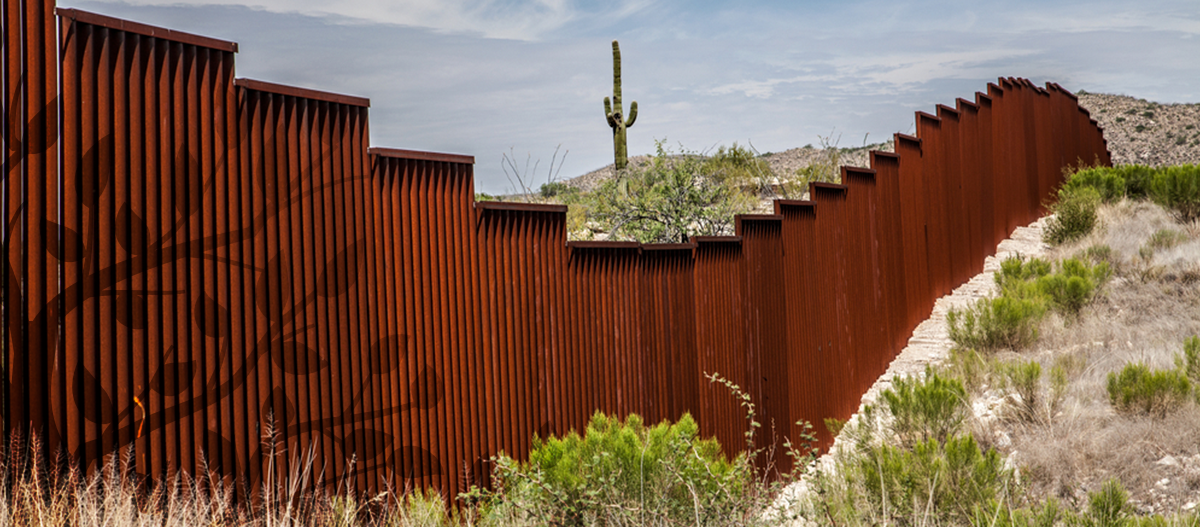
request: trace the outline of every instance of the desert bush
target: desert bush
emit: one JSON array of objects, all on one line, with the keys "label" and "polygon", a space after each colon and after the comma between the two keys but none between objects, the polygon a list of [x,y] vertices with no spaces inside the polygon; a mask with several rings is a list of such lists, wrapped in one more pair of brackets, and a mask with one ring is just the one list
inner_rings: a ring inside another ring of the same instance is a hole
[{"label": "desert bush", "polygon": [[538,188],[538,195],[544,199],[560,198],[564,195],[579,192],[577,188],[572,187],[561,181],[549,181]]},{"label": "desert bush", "polygon": [[1179,370],[1151,370],[1147,365],[1140,363],[1127,364],[1119,373],[1109,373],[1107,380],[1107,389],[1110,403],[1119,413],[1150,415],[1161,417],[1180,408],[1186,402],[1191,390],[1191,384],[1187,376]]},{"label": "desert bush", "polygon": [[572,432],[561,438],[535,439],[528,462],[519,463],[506,456],[497,457],[496,473],[502,498],[495,507],[524,511],[534,523],[561,525],[614,525],[633,520],[638,524],[689,522],[697,515],[706,523],[735,513],[732,507],[742,491],[748,475],[724,457],[719,444],[713,439],[700,439],[697,423],[686,413],[675,424],[667,421],[647,427],[638,415],[630,415],[624,421],[597,412],[591,419],[583,435]]},{"label": "desert bush", "polygon": [[1012,483],[1012,472],[1004,468],[1000,455],[993,449],[983,450],[970,434],[949,437],[944,444],[932,439],[915,444],[911,449],[881,444],[861,448],[840,460],[836,471],[822,482],[824,504],[829,518],[837,525],[966,525],[979,508],[1006,498],[1006,491]]},{"label": "desert bush", "polygon": [[1073,189],[1063,188],[1058,191],[1058,200],[1050,207],[1055,216],[1048,221],[1043,236],[1044,241],[1053,245],[1057,245],[1076,240],[1091,233],[1097,222],[1097,210],[1101,200],[1100,192],[1091,187],[1081,187]]},{"label": "desert bush", "polygon": [[981,299],[971,306],[962,310],[951,310],[947,315],[950,337],[955,344],[961,347],[990,351],[1007,348],[1012,349],[1022,349],[1033,343],[1038,338],[1038,326],[1047,310],[1046,302],[1040,298],[1016,298],[1002,295],[997,297]]},{"label": "desert bush", "polygon": [[674,155],[659,140],[656,155],[648,166],[628,169],[615,178],[607,180],[591,194],[588,206],[590,215],[613,240],[624,239],[647,243],[670,243],[684,241],[691,235],[720,235],[732,233],[734,215],[749,211],[755,203],[755,197],[744,192],[728,177],[715,175],[714,168],[695,154]]},{"label": "desert bush", "polygon": [[1147,241],[1145,246],[1152,251],[1158,251],[1172,248],[1188,240],[1187,234],[1173,229],[1159,229],[1153,233]]},{"label": "desert bush", "polygon": [[[835,139],[832,132],[827,136],[818,136],[820,150],[822,155],[808,166],[797,169],[796,178],[793,185],[799,187],[802,192],[806,192],[810,184],[815,182],[840,183],[841,179],[840,169],[842,162],[842,149],[837,146],[840,141],[840,135]],[[811,144],[804,148],[810,148]]]},{"label": "desert bush", "polygon": [[1182,355],[1177,355],[1175,361],[1178,368],[1188,377],[1191,382],[1200,384],[1200,336],[1193,336],[1184,340],[1184,349]]},{"label": "desert bush", "polygon": [[1083,518],[1082,525],[1098,527],[1117,527],[1129,524],[1135,510],[1129,502],[1129,497],[1119,480],[1111,479],[1104,483],[1100,491],[1089,493],[1087,515]]},{"label": "desert bush", "polygon": [[734,143],[731,147],[720,146],[716,152],[702,163],[701,171],[718,182],[738,188],[751,190],[757,193],[768,191],[772,174],[768,163],[749,148]]},{"label": "desert bush", "polygon": [[1095,189],[1103,202],[1108,203],[1120,200],[1126,193],[1126,182],[1120,171],[1107,167],[1094,167],[1080,170],[1069,176],[1063,188],[1070,193],[1076,192],[1085,187]]},{"label": "desert bush", "polygon": [[881,394],[881,398],[892,418],[892,429],[903,445],[910,446],[927,441],[943,443],[961,427],[967,412],[967,394],[962,382],[939,374],[928,366],[923,379],[915,377],[898,377],[893,380],[893,386]]},{"label": "desert bush", "polygon": [[943,365],[943,370],[947,376],[959,380],[963,385],[965,390],[971,394],[976,394],[991,381],[994,359],[986,358],[976,350],[971,348],[955,347],[950,350],[947,360]]},{"label": "desert bush", "polygon": [[1116,169],[1125,182],[1125,195],[1132,199],[1138,199],[1146,197],[1149,193],[1150,184],[1154,177],[1157,169],[1142,165],[1127,165]]},{"label": "desert bush", "polygon": [[1077,315],[1082,308],[1093,300],[1100,287],[1111,277],[1111,269],[1105,261],[1090,266],[1076,258],[1068,258],[1055,264],[1036,258],[1025,261],[1014,256],[1002,262],[1000,271],[995,273],[994,278],[1003,295],[1015,298],[1044,299],[1052,309],[1066,315]]},{"label": "desert bush", "polygon": [[1082,308],[1093,300],[1103,284],[1112,275],[1108,264],[1103,262],[1090,266],[1075,258],[1070,258],[1055,264],[1036,258],[1025,261],[1017,256],[1001,262],[1001,269],[994,274],[994,279],[1000,290],[999,296],[981,299],[968,308],[950,310],[947,317],[951,339],[960,347],[989,351],[1005,348],[1022,349],[1037,340],[1039,324],[1048,310],[1052,309],[1070,317],[1076,317]]},{"label": "desert bush", "polygon": [[1016,418],[1025,421],[1034,421],[1038,419],[1040,399],[1039,395],[1042,370],[1040,363],[1032,361],[1016,361],[1005,364],[1003,370],[1005,385],[1018,397],[1014,404],[1017,412]]},{"label": "desert bush", "polygon": [[1171,210],[1181,221],[1188,222],[1200,218],[1200,166],[1194,165],[1183,165],[1162,168],[1156,172],[1149,186],[1149,195],[1156,203]]},{"label": "desert bush", "polygon": [[1036,286],[1047,298],[1052,308],[1066,315],[1078,315],[1082,308],[1093,300],[1100,288],[1112,275],[1108,264],[1103,262],[1090,266],[1075,258],[1069,258],[1059,263],[1056,272],[1039,276],[1035,281]]},{"label": "desert bush", "polygon": [[1107,263],[1111,271],[1118,266],[1120,257],[1108,244],[1096,244],[1089,247],[1077,254],[1079,258],[1090,261],[1095,264],[1098,263]]}]

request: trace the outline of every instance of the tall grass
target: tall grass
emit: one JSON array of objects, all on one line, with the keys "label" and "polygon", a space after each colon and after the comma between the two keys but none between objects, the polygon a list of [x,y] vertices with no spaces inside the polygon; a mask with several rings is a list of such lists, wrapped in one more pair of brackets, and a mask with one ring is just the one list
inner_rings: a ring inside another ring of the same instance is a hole
[{"label": "tall grass", "polygon": [[[6,453],[0,457],[0,526],[35,526],[186,527],[197,526],[232,527],[250,526],[281,527],[299,526],[350,527],[362,525],[415,526],[439,526],[460,523],[458,517],[450,515],[441,496],[420,492],[385,492],[362,499],[344,491],[340,496],[306,484],[314,468],[315,449],[292,456],[293,471],[284,481],[269,479],[249,500],[224,483],[221,476],[205,472],[194,476],[182,472],[151,481],[133,471],[131,449],[112,455],[91,475],[63,460],[50,461],[36,437],[25,439],[14,436]],[[285,454],[272,451],[271,462]],[[266,473],[274,474],[273,464]]]}]

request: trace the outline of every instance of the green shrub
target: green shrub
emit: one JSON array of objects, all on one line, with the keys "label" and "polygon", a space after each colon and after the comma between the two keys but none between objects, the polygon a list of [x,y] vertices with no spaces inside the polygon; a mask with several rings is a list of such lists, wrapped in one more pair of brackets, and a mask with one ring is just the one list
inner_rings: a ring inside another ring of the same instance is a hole
[{"label": "green shrub", "polygon": [[1095,167],[1082,170],[1070,175],[1063,188],[1069,192],[1075,192],[1085,187],[1095,189],[1105,203],[1119,200],[1126,195],[1126,182],[1119,171],[1108,167]]},{"label": "green shrub", "polygon": [[990,382],[991,374],[991,361],[974,349],[955,347],[950,350],[948,359],[944,364],[944,370],[949,376],[962,382],[965,389],[972,394],[979,393],[983,386]]},{"label": "green shrub", "polygon": [[968,396],[961,381],[939,375],[931,368],[927,366],[924,380],[913,377],[898,377],[893,380],[893,386],[880,395],[892,417],[892,428],[903,444],[909,446],[921,442],[933,440],[942,443],[959,429],[966,416]]},{"label": "green shrub", "polygon": [[1102,284],[1112,275],[1107,263],[1102,262],[1090,267],[1074,257],[1061,261],[1057,272],[1038,277],[1035,283],[1037,288],[1046,295],[1052,308],[1066,315],[1077,316],[1083,307],[1092,301]]},{"label": "green shrub", "polygon": [[1127,165],[1116,169],[1126,184],[1125,195],[1134,200],[1148,196],[1150,184],[1154,177],[1156,170],[1150,167],[1142,165]]},{"label": "green shrub", "polygon": [[1179,408],[1186,402],[1191,390],[1191,384],[1186,375],[1178,370],[1152,370],[1144,364],[1137,363],[1127,365],[1118,373],[1110,373],[1107,378],[1107,387],[1110,403],[1119,413],[1150,415],[1161,417]]},{"label": "green shrub", "polygon": [[1040,298],[1015,298],[1003,295],[998,297],[981,299],[971,306],[963,310],[951,310],[947,316],[950,338],[959,346],[983,350],[1014,349],[1022,349],[1033,343],[1038,338],[1038,327],[1047,310],[1046,302]]},{"label": "green shrub", "polygon": [[1129,502],[1128,494],[1118,480],[1110,479],[1104,483],[1100,491],[1089,493],[1087,515],[1084,519],[1084,525],[1099,527],[1117,527],[1128,525],[1136,511]]},{"label": "green shrub", "polygon": [[1146,243],[1146,247],[1153,251],[1169,249],[1187,241],[1188,237],[1185,233],[1172,229],[1159,229],[1153,233]]},{"label": "green shrub", "polygon": [[717,152],[702,163],[701,171],[718,182],[740,188],[748,188],[757,191],[761,191],[763,186],[770,184],[771,171],[768,163],[755,154],[751,149],[735,144],[731,147],[720,146]]},{"label": "green shrub", "polygon": [[613,240],[630,240],[646,243],[668,243],[684,241],[691,235],[719,235],[733,233],[733,215],[749,211],[756,202],[755,197],[742,191],[730,177],[714,173],[715,168],[694,154],[675,155],[666,149],[661,141],[657,143],[657,155],[648,166],[627,170],[617,177],[605,181],[592,194],[588,204],[589,214]]},{"label": "green shrub", "polygon": [[1176,356],[1175,362],[1177,366],[1189,379],[1193,383],[1200,384],[1200,336],[1193,336],[1184,340],[1184,350],[1182,356]]},{"label": "green shrub", "polygon": [[1011,471],[1005,469],[999,454],[993,448],[983,451],[969,434],[949,438],[944,444],[931,440],[916,444],[911,450],[884,444],[873,446],[842,461],[837,477],[845,479],[830,486],[834,491],[826,496],[829,517],[838,525],[878,525],[887,524],[910,525],[967,525],[976,510],[1003,497],[1012,479]]},{"label": "green shrub", "polygon": [[1001,269],[994,274],[994,281],[1002,291],[1018,286],[1024,282],[1029,282],[1050,274],[1053,270],[1053,264],[1047,260],[1036,258],[1025,260],[1020,257],[1010,257],[1001,262]]},{"label": "green shrub", "polygon": [[1118,256],[1112,248],[1106,244],[1096,244],[1089,247],[1077,255],[1084,259],[1089,260],[1094,263],[1105,263],[1109,266],[1110,270],[1119,263]]},{"label": "green shrub", "polygon": [[1006,386],[1014,392],[1020,399],[1016,402],[1017,416],[1022,421],[1035,421],[1039,416],[1039,383],[1042,372],[1040,363],[1031,360],[1027,362],[1019,361],[1006,364],[1003,370]]},{"label": "green shrub", "polygon": [[1196,165],[1171,166],[1160,170],[1154,176],[1149,187],[1149,195],[1156,203],[1171,210],[1181,221],[1189,222],[1200,217],[1200,166]]},{"label": "green shrub", "polygon": [[540,186],[538,190],[538,194],[545,199],[560,197],[566,194],[579,192],[577,188],[569,186],[565,182],[555,181],[551,181]]},{"label": "green shrub", "polygon": [[1090,187],[1080,187],[1075,189],[1069,189],[1065,188],[1058,191],[1058,200],[1051,208],[1055,215],[1047,224],[1042,238],[1053,246],[1081,238],[1091,233],[1097,223],[1097,210],[1101,200],[1100,192]]},{"label": "green shrub", "polygon": [[1076,316],[1085,305],[1092,301],[1099,289],[1111,275],[1110,267],[1105,261],[1090,266],[1076,258],[1069,258],[1055,264],[1036,258],[1025,261],[1019,258],[1009,258],[1001,263],[1001,270],[995,273],[994,278],[1004,296],[1025,299],[1042,299],[1052,308],[1065,315]]},{"label": "green shrub", "polygon": [[597,412],[591,419],[583,436],[573,432],[561,438],[535,439],[527,463],[518,463],[505,456],[498,457],[497,464],[500,492],[504,499],[496,506],[522,511],[537,523],[563,525],[617,524],[630,521],[629,511],[638,511],[650,515],[640,518],[641,523],[651,519],[655,523],[691,523],[698,519],[706,524],[736,514],[735,506],[750,474],[744,469],[747,465],[728,462],[715,439],[700,439],[697,423],[686,413],[675,423],[665,422],[647,427],[637,415],[630,415],[625,421]]}]

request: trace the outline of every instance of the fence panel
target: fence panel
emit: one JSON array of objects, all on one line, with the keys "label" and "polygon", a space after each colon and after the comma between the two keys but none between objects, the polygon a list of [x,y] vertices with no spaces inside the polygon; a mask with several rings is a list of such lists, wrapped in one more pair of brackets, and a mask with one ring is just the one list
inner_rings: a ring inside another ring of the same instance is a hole
[{"label": "fence panel", "polygon": [[843,169],[843,185],[815,184],[811,202],[777,200],[774,215],[737,217],[734,235],[659,246],[622,242],[566,242],[564,206],[474,202],[471,157],[367,147],[369,100],[233,77],[235,44],[63,8],[56,28],[51,2],[3,0],[4,34],[4,245],[3,432],[36,432],[90,471],[118,449],[132,448],[137,472],[155,475],[208,468],[253,490],[267,478],[330,485],[350,480],[359,491],[423,486],[451,495],[488,481],[490,456],[503,451],[523,457],[533,437],[583,429],[592,412],[641,413],[650,423],[690,412],[731,451],[741,450],[747,425],[738,401],[701,374],[718,372],[750,393],[766,425],[755,446],[800,437],[799,419],[813,421],[824,446],[832,440],[822,419],[845,419],[941,295],[974,274],[1012,228],[1036,218],[1067,163],[1110,159],[1101,132],[1072,95],[1053,83],[1041,89],[1024,79],[1001,79],[975,98],[917,114],[917,138],[897,133],[895,154],[872,152],[870,169]]}]

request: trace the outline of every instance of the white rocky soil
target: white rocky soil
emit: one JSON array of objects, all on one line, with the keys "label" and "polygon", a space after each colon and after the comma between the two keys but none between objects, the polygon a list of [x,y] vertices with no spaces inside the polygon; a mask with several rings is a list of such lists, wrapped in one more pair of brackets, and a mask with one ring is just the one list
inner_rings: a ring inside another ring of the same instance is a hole
[{"label": "white rocky soil", "polygon": [[[879,402],[880,394],[891,387],[893,378],[923,375],[926,366],[939,364],[948,358],[953,343],[949,337],[946,316],[951,309],[961,309],[996,292],[994,273],[1005,259],[1019,255],[1026,258],[1043,257],[1048,247],[1042,240],[1042,234],[1049,215],[1025,227],[1017,227],[1011,236],[999,244],[995,255],[986,258],[983,271],[947,295],[937,300],[929,318],[917,326],[904,349],[892,362],[887,370],[861,398],[860,412],[865,405],[875,405]],[[973,405],[975,417],[983,421],[992,421],[1003,402],[1002,397],[985,397]],[[846,433],[836,438],[832,448],[816,461],[823,472],[834,470],[836,453],[854,446],[847,443]],[[807,482],[802,480],[785,489],[777,500],[778,505],[800,502],[807,491]],[[859,422],[860,414],[856,412],[846,423],[844,429],[852,429]],[[801,519],[795,525],[806,525]]]}]

